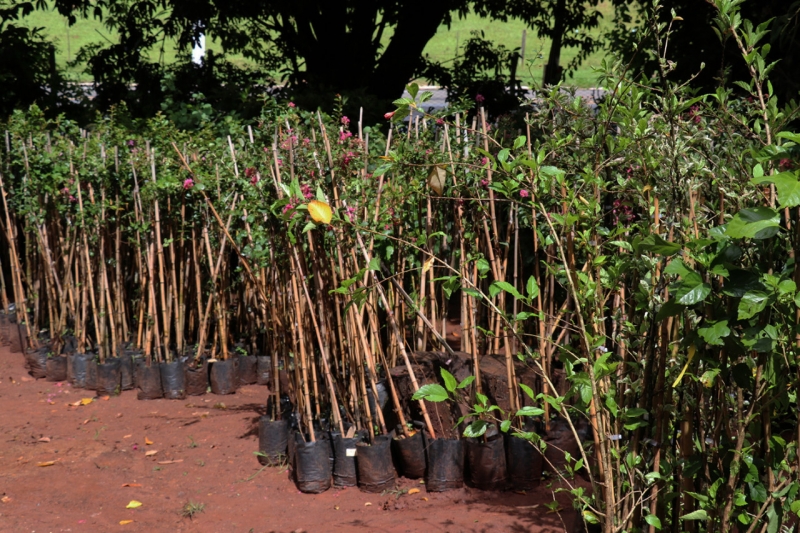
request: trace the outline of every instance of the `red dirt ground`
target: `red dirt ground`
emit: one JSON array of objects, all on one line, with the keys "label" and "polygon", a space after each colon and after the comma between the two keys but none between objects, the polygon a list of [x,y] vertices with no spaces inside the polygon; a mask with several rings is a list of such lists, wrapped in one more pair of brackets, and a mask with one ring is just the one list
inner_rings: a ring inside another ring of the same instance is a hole
[{"label": "red dirt ground", "polygon": [[[106,400],[97,399],[85,406],[68,405],[93,396],[94,392],[74,389],[67,384],[33,380],[24,370],[22,354],[10,354],[7,347],[0,347],[0,438],[0,532],[107,532],[111,531],[256,533],[279,532],[520,532],[551,533],[575,530],[576,513],[570,510],[565,496],[558,496],[564,510],[560,514],[548,513],[544,505],[553,501],[553,490],[543,485],[525,495],[512,492],[488,493],[469,488],[443,493],[427,493],[420,482],[399,478],[400,488],[420,488],[420,493],[399,496],[361,493],[357,488],[333,489],[319,495],[299,494],[286,469],[262,468],[253,454],[257,449],[257,421],[266,399],[266,387],[245,386],[234,395],[192,397],[183,401],[138,401],[134,390]],[[189,502],[204,504],[204,510],[190,519],[182,516],[182,508]],[[133,499],[143,504],[134,510],[125,508]]]}]

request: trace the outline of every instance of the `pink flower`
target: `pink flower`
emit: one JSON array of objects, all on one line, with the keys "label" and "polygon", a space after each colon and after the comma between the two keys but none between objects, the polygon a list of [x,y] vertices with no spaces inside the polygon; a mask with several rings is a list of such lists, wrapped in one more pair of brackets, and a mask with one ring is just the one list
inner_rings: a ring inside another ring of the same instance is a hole
[{"label": "pink flower", "polygon": [[255,186],[259,181],[260,178],[257,172],[250,178],[250,181],[251,185]]},{"label": "pink flower", "polygon": [[194,182],[192,178],[188,178],[184,181],[183,186],[184,190],[188,190],[190,189],[194,186]]},{"label": "pink flower", "polygon": [[350,121],[350,119],[346,116],[342,116],[341,119],[341,123],[345,126],[349,125]]},{"label": "pink flower", "polygon": [[700,123],[701,119],[700,108],[698,105],[695,105],[691,106],[689,114],[694,123]]},{"label": "pink flower", "polygon": [[345,215],[350,223],[351,223],[356,212],[355,208],[351,206],[347,206]]},{"label": "pink flower", "polygon": [[488,166],[489,162],[488,158],[484,156],[481,160],[481,166]]},{"label": "pink flower", "polygon": [[294,208],[294,206],[290,203],[289,202],[282,210],[282,214],[285,214]]},{"label": "pink flower", "polygon": [[349,165],[356,157],[356,156],[352,151],[348,151],[343,161],[345,165]]},{"label": "pink flower", "polygon": [[389,119],[390,119],[394,116],[395,112],[393,111],[392,111],[384,114],[384,118],[388,120]]},{"label": "pink flower", "polygon": [[779,167],[781,171],[791,170],[793,168],[793,164],[791,160],[787,158],[786,158],[779,160]]},{"label": "pink flower", "polygon": [[352,137],[352,133],[349,131],[342,131],[341,133],[340,131],[339,141],[340,143],[351,137]]},{"label": "pink flower", "polygon": [[437,118],[436,120],[436,124],[438,125],[442,125],[444,124],[444,120],[440,118]]},{"label": "pink flower", "polygon": [[308,147],[310,144],[310,139],[306,137],[302,141],[302,143],[304,147]]},{"label": "pink flower", "polygon": [[69,201],[73,203],[77,202],[77,200],[74,196],[70,195],[69,197]]},{"label": "pink flower", "polygon": [[481,94],[477,94],[475,97],[476,102],[479,103],[479,104],[484,102],[485,101],[485,97]]},{"label": "pink flower", "polygon": [[301,188],[302,195],[303,195],[306,200],[311,199],[315,196],[311,190],[311,186],[307,184],[304,184]]},{"label": "pink flower", "polygon": [[529,196],[529,191],[525,189],[523,189],[519,191],[520,196],[523,198],[528,198]]},{"label": "pink flower", "polygon": [[481,179],[480,182],[481,187],[483,188],[487,188],[489,183],[487,179]]},{"label": "pink flower", "polygon": [[289,108],[295,108],[296,106],[293,102],[289,102],[288,105]]}]

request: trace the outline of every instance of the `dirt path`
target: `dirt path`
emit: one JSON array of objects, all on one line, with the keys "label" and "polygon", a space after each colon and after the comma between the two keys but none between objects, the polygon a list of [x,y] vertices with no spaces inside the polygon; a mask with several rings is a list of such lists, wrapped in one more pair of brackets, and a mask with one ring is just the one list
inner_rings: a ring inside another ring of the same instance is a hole
[{"label": "dirt path", "polygon": [[[110,531],[185,532],[334,532],[345,531],[396,532],[563,532],[562,517],[572,531],[575,512],[548,513],[544,505],[552,501],[552,490],[543,485],[529,494],[486,493],[470,488],[444,493],[427,493],[419,482],[400,478],[399,487],[421,489],[417,494],[403,496],[366,494],[353,487],[312,496],[299,493],[286,469],[261,468],[253,452],[257,450],[257,419],[264,411],[266,388],[246,385],[236,395],[193,397],[183,401],[138,401],[133,390],[109,399],[95,399],[86,405],[70,405],[95,394],[90,391],[74,390],[67,384],[33,380],[24,370],[22,354],[10,354],[7,347],[0,347],[0,501],[0,532],[106,532]],[[189,501],[205,507],[191,519],[183,517],[182,510]],[[125,508],[133,499],[143,504],[134,510]]]}]

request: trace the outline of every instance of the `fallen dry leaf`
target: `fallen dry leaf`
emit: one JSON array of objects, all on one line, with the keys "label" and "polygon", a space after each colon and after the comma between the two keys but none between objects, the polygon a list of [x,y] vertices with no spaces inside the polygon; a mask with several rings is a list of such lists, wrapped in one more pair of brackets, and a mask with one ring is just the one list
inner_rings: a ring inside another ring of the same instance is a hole
[{"label": "fallen dry leaf", "polygon": [[177,459],[179,460],[175,460],[161,461],[157,463],[160,465],[164,465],[183,462],[183,459]]},{"label": "fallen dry leaf", "polygon": [[123,436],[124,439],[131,438],[132,436],[132,434],[127,435]]},{"label": "fallen dry leaf", "polygon": [[411,495],[414,494],[418,493],[421,491],[417,488],[413,488],[409,490],[407,494]]},{"label": "fallen dry leaf", "polygon": [[122,520],[118,523],[121,525],[125,525],[129,524],[133,522],[133,520]]},{"label": "fallen dry leaf", "polygon": [[371,506],[372,504],[371,502],[367,502],[366,501],[365,506]]},{"label": "fallen dry leaf", "polygon": [[428,499],[429,498],[425,497],[420,498],[424,501],[428,501]]},{"label": "fallen dry leaf", "polygon": [[142,487],[142,484],[136,483],[126,483],[121,485],[123,486],[121,487]]},{"label": "fallen dry leaf", "polygon": [[110,398],[110,396],[106,396],[108,395],[100,397],[100,399],[104,401],[108,401]]},{"label": "fallen dry leaf", "polygon": [[125,507],[129,509],[134,509],[139,507],[142,506],[142,503],[138,501],[135,500],[131,500],[127,506]]},{"label": "fallen dry leaf", "polygon": [[149,439],[150,438],[145,437],[145,444],[147,445],[151,445],[155,443]]},{"label": "fallen dry leaf", "polygon": [[44,467],[51,466],[55,464],[55,461],[45,461],[47,462],[43,462],[37,463],[38,468],[39,467]]},{"label": "fallen dry leaf", "polygon": [[219,402],[213,406],[213,408],[218,409],[224,410],[228,408],[227,407],[224,402]]},{"label": "fallen dry leaf", "polygon": [[7,503],[11,501],[11,498],[7,496],[2,496],[4,497],[0,498],[0,502],[5,503]]},{"label": "fallen dry leaf", "polygon": [[207,417],[210,413],[206,411],[207,412],[196,412],[192,413],[192,417],[193,416]]},{"label": "fallen dry leaf", "polygon": [[40,442],[49,443],[51,439],[47,437],[43,437],[38,440],[38,442]]},{"label": "fallen dry leaf", "polygon": [[158,453],[158,451],[156,450],[150,450],[145,453],[146,458],[148,456],[152,456]]},{"label": "fallen dry leaf", "polygon": [[94,400],[94,398],[84,398],[79,401],[79,405],[87,405],[93,402]]}]

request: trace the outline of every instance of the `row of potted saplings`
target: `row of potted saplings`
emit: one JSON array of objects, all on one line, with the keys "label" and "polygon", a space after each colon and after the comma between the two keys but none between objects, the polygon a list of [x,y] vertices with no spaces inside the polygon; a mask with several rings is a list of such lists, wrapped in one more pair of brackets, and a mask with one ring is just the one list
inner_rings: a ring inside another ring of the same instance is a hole
[{"label": "row of potted saplings", "polygon": [[378,493],[395,490],[397,474],[410,479],[423,479],[427,492],[440,492],[462,488],[466,484],[484,490],[530,490],[539,484],[543,469],[543,456],[529,441],[499,432],[496,426],[490,425],[485,435],[479,438],[430,438],[420,422],[404,435],[400,427],[388,435],[377,435],[370,441],[366,431],[348,427],[343,435],[338,429],[328,430],[315,423],[314,437],[293,427],[292,418],[285,414],[280,421],[269,415],[261,417],[259,423],[259,450],[256,454],[263,465],[291,465],[297,487],[303,493],[321,493],[333,487],[359,487],[363,492]]},{"label": "row of potted saplings", "polygon": [[63,345],[58,354],[53,353],[53,343],[43,338],[39,348],[26,350],[28,333],[25,324],[19,325],[13,313],[0,313],[0,344],[10,347],[11,353],[25,353],[25,366],[31,376],[38,379],[43,378],[54,382],[67,381],[75,387],[96,391],[99,396],[116,394],[124,390],[138,389],[137,397],[141,400],[164,398],[177,399],[204,394],[209,391],[217,395],[233,394],[239,386],[252,384],[269,385],[271,373],[271,357],[259,355],[251,356],[242,344],[237,345],[234,351],[235,355],[226,360],[216,360],[205,357],[195,358],[195,349],[188,349],[184,355],[171,354],[162,362],[147,359],[140,351],[125,343],[118,348],[118,357],[108,357],[104,363],[99,363],[94,353],[77,353],[76,338],[67,336],[62,339]]}]

